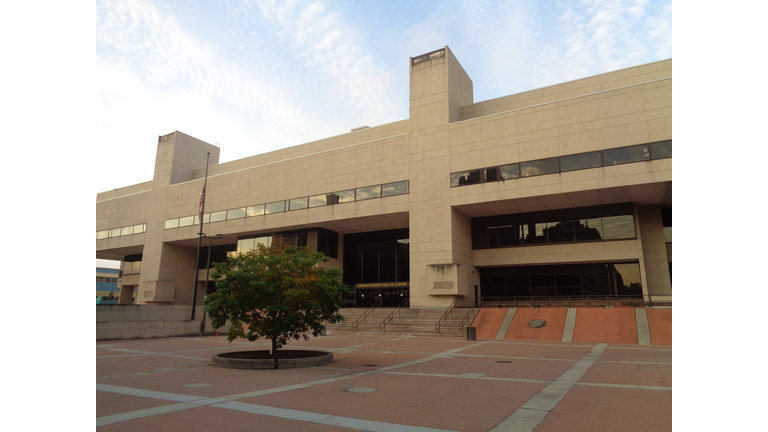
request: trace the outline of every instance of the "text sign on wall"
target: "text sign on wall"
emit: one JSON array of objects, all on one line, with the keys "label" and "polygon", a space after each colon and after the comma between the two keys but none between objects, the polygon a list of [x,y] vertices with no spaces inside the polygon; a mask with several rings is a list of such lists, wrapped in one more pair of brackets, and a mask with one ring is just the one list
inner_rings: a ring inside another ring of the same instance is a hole
[{"label": "text sign on wall", "polygon": [[363,283],[355,284],[355,289],[359,289],[366,288],[364,289],[373,288],[409,288],[409,282],[384,282],[382,283]]},{"label": "text sign on wall", "polygon": [[454,282],[452,281],[435,281],[433,284],[433,288],[436,289],[454,289]]}]

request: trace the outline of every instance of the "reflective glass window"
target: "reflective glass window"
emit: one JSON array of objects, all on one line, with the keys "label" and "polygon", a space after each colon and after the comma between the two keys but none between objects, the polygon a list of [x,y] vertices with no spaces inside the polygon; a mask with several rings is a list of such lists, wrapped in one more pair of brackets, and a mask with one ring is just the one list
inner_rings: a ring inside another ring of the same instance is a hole
[{"label": "reflective glass window", "polygon": [[520,163],[521,176],[525,177],[548,174],[559,172],[559,165],[558,158],[551,158]]},{"label": "reflective glass window", "polygon": [[577,222],[575,228],[575,235],[576,241],[582,241],[599,240],[603,239],[602,228],[602,218],[592,218],[590,219],[582,219]]},{"label": "reflective glass window", "polygon": [[189,226],[193,225],[195,217],[193,216],[187,216],[189,217],[185,217],[179,218],[179,222],[178,226],[180,227]]},{"label": "reflective glass window", "polygon": [[494,168],[489,168],[483,169],[483,182],[496,182],[501,180],[501,176],[498,167],[492,167]]},{"label": "reflective glass window", "polygon": [[285,201],[277,201],[279,202],[274,202],[266,204],[265,207],[265,213],[267,214],[271,214],[283,212],[285,211]]},{"label": "reflective glass window", "polygon": [[[203,216],[203,223],[210,223],[210,213],[205,213]],[[199,225],[199,215],[195,215],[194,218],[194,225]]]},{"label": "reflective glass window", "polygon": [[252,238],[248,239],[238,240],[237,247],[237,252],[240,253],[244,253],[250,251],[254,249],[254,239]]},{"label": "reflective glass window", "polygon": [[254,239],[254,247],[255,247],[259,244],[261,244],[267,247],[271,247],[272,243],[272,236],[265,236],[263,237],[259,237]]},{"label": "reflective glass window", "polygon": [[578,170],[597,167],[602,167],[602,152],[596,151],[597,152],[583,153],[583,154],[564,156],[560,157],[560,168],[562,172]]},{"label": "reflective glass window", "polygon": [[133,234],[133,226],[127,226],[129,227],[125,227],[121,228],[121,235],[129,235]]},{"label": "reflective glass window", "polygon": [[137,274],[140,273],[141,263],[143,262],[139,261],[134,261],[131,266],[132,272],[133,274]]},{"label": "reflective glass window", "polygon": [[548,243],[573,242],[575,241],[573,229],[573,221],[560,221],[558,222],[551,222],[547,223],[547,235]]},{"label": "reflective glass window", "polygon": [[177,218],[173,219],[169,219],[165,221],[165,229],[177,228],[178,227],[179,219]]},{"label": "reflective glass window", "polygon": [[451,187],[454,187],[468,185],[477,184],[481,183],[481,170],[471,170],[473,171],[468,171],[456,173],[451,174]]},{"label": "reflective glass window", "polygon": [[515,179],[520,177],[520,164],[514,163],[516,164],[512,164],[506,165],[499,167],[500,173],[503,180]]},{"label": "reflective glass window", "polygon": [[104,239],[109,237],[109,230],[103,230],[105,231],[101,231],[97,232],[97,239]]},{"label": "reflective glass window", "polygon": [[356,200],[358,201],[370,199],[375,198],[379,198],[381,195],[381,185],[376,185],[378,186],[373,186],[361,188],[356,189]]},{"label": "reflective glass window", "polygon": [[650,160],[649,146],[645,144],[635,146],[613,149],[605,150],[603,151],[604,159],[604,165],[606,166]]},{"label": "reflective glass window", "polygon": [[672,227],[663,227],[664,235],[665,239],[665,243],[672,243]]},{"label": "reflective glass window", "polygon": [[264,215],[265,211],[265,205],[263,204],[259,204],[261,205],[249,206],[246,209],[246,213],[247,217],[257,216]]},{"label": "reflective glass window", "polygon": [[635,238],[635,230],[633,216],[631,215],[624,215],[626,216],[603,217],[602,220],[604,239],[620,239]]},{"label": "reflective glass window", "polygon": [[625,264],[615,264],[613,265],[615,273],[614,278],[618,295],[642,295],[642,289],[639,263],[627,263]]},{"label": "reflective glass window", "polygon": [[382,185],[382,197],[397,195],[405,194],[409,193],[409,181],[402,181],[400,182],[391,183]]},{"label": "reflective glass window", "polygon": [[226,217],[227,211],[225,210],[217,212],[212,212],[210,218],[210,222],[215,222],[222,221],[226,220]]},{"label": "reflective glass window", "polygon": [[547,223],[533,223],[531,224],[527,224],[526,235],[524,239],[524,244],[541,244],[547,242],[546,234]]},{"label": "reflective glass window", "polygon": [[344,191],[335,192],[332,196],[332,200],[331,204],[335,204],[351,202],[355,202],[355,190],[348,190]]},{"label": "reflective glass window", "polygon": [[246,208],[235,208],[237,209],[233,209],[227,210],[227,215],[226,219],[229,220],[242,218],[246,217]]},{"label": "reflective glass window", "polygon": [[134,225],[134,234],[141,233],[145,232],[146,224],[136,224],[138,225]]},{"label": "reflective glass window", "polygon": [[310,208],[324,206],[328,204],[330,195],[321,194],[323,195],[318,195],[309,197],[309,206]]},{"label": "reflective glass window", "polygon": [[652,159],[672,158],[672,140],[667,141],[652,143],[650,145]]},{"label": "reflective glass window", "polygon": [[307,209],[308,205],[308,196],[303,198],[291,199],[289,202],[289,210]]}]

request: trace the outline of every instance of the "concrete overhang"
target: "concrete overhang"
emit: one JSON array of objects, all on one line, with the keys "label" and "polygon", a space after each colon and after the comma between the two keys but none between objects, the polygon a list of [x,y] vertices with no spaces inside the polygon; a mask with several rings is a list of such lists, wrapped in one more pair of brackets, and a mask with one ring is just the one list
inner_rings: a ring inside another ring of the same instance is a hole
[{"label": "concrete overhang", "polygon": [[570,192],[477,203],[453,206],[457,210],[471,218],[488,216],[523,213],[622,203],[633,202],[639,205],[658,205],[662,207],[671,208],[672,204],[672,181],[663,182]]},{"label": "concrete overhang", "polygon": [[[346,219],[332,220],[307,224],[284,225],[278,229],[245,231],[239,226],[227,227],[228,222],[237,222],[237,220],[219,222],[204,225],[203,230],[206,235],[222,234],[224,238],[214,241],[214,245],[231,244],[237,242],[238,237],[262,234],[267,235],[271,233],[313,228],[322,228],[344,234],[405,228],[409,228],[409,212],[399,212]],[[185,233],[186,238],[168,240],[164,242],[189,247],[197,247],[197,230],[196,226],[193,234]],[[203,246],[207,246],[208,241],[203,238]]]}]

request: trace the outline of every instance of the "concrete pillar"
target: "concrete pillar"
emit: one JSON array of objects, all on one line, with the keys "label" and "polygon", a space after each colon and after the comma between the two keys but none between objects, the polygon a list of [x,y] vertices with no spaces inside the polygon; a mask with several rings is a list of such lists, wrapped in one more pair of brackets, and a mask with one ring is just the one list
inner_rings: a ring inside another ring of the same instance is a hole
[{"label": "concrete pillar", "polygon": [[645,276],[644,293],[651,295],[672,295],[667,255],[667,247],[665,241],[661,215],[661,210],[659,206],[637,206],[637,222],[639,226],[642,248],[642,255],[641,266],[644,266]]}]

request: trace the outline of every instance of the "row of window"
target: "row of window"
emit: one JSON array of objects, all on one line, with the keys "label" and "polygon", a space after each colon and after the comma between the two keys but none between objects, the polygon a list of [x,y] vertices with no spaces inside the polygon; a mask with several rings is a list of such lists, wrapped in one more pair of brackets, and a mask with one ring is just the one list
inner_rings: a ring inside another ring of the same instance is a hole
[{"label": "row of window", "polygon": [[636,238],[632,204],[619,204],[525,213],[472,218],[472,246],[475,250],[480,249],[575,242],[628,239]]},{"label": "row of window", "polygon": [[479,270],[482,297],[491,303],[493,297],[517,297],[558,296],[642,296],[642,288],[639,263],[601,263],[599,264],[583,264],[536,266],[505,267],[483,268]]},{"label": "row of window", "polygon": [[129,235],[138,234],[146,232],[146,223],[140,224],[106,230],[100,231],[97,232],[97,240],[109,238]]},{"label": "row of window", "polygon": [[451,187],[470,185],[491,182],[495,182],[526,177],[572,171],[607,166],[668,158],[672,158],[672,140],[652,143],[564,156],[517,163],[500,166],[454,173],[451,174]]},{"label": "row of window", "polygon": [[96,282],[99,283],[117,283],[118,279],[117,277],[112,277],[96,276]]},{"label": "row of window", "polygon": [[546,244],[600,240],[632,239],[636,237],[633,215],[607,217],[576,220],[497,226],[488,227],[488,248],[531,245],[536,244]]},{"label": "row of window", "polygon": [[[409,193],[409,181],[403,181],[324,194],[244,207],[203,214],[203,223],[209,223],[228,220],[279,213],[290,211],[371,199],[405,194]],[[195,225],[199,224],[199,215],[183,217],[165,220],[165,229],[169,229]]]}]

